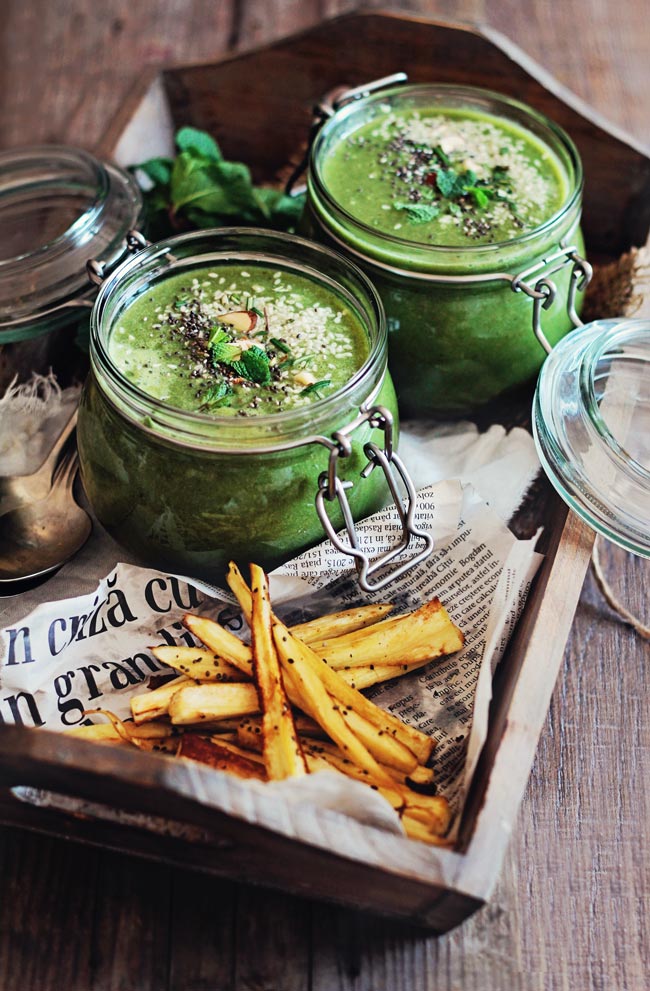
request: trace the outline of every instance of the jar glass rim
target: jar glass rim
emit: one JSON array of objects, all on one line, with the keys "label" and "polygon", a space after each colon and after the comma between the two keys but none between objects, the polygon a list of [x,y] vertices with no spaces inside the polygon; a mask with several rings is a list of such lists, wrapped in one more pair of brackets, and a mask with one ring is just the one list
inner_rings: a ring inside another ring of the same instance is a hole
[{"label": "jar glass rim", "polygon": [[[576,146],[564,129],[542,113],[515,99],[488,89],[444,83],[416,83],[399,85],[378,91],[345,104],[328,119],[318,133],[310,149],[308,182],[314,186],[317,194],[325,203],[329,209],[334,211],[357,231],[383,245],[396,245],[405,250],[419,248],[434,257],[448,254],[451,250],[460,257],[493,255],[495,251],[526,245],[549,232],[566,217],[581,199],[584,181],[582,162]],[[476,245],[454,245],[452,249],[447,245],[423,243],[399,237],[366,224],[343,207],[326,186],[320,166],[321,151],[327,139],[353,116],[363,114],[366,109],[396,97],[424,93],[449,97],[453,95],[489,111],[491,105],[517,115],[518,122],[525,126],[526,120],[543,129],[552,141],[562,149],[571,165],[573,175],[567,175],[570,187],[570,193],[559,209],[543,222],[532,229],[508,240]]]},{"label": "jar glass rim", "polygon": [[5,235],[3,242],[4,257],[0,259],[0,339],[9,342],[35,337],[47,333],[67,320],[82,318],[95,291],[88,281],[85,265],[90,256],[112,265],[125,253],[127,231],[138,226],[142,209],[142,197],[136,180],[130,173],[113,164],[101,161],[87,151],[62,145],[39,145],[12,149],[0,153],[0,217]]},{"label": "jar glass rim", "polygon": [[646,424],[650,411],[650,391],[647,387],[650,364],[650,321],[643,318],[617,320],[609,318],[585,325],[567,336],[554,349],[542,367],[534,399],[533,433],[538,453],[546,474],[562,498],[590,527],[624,548],[644,557],[650,557],[650,448],[645,439],[648,435]]},{"label": "jar glass rim", "polygon": [[71,223],[57,235],[33,248],[15,255],[0,259],[0,275],[4,275],[12,265],[22,265],[31,261],[37,261],[45,255],[65,250],[72,239],[95,224],[105,202],[109,183],[108,173],[103,163],[84,150],[60,145],[43,145],[0,152],[0,214],[3,206],[3,198],[19,191],[26,195],[33,194],[34,188],[51,189],[51,195],[56,201],[57,180],[40,177],[21,182],[20,171],[31,166],[35,168],[41,165],[50,170],[58,166],[69,167],[75,171],[71,173],[77,181],[86,181],[94,187],[88,198],[87,205]]},{"label": "jar glass rim", "polygon": [[[133,416],[146,417],[165,430],[173,427],[185,444],[200,439],[198,446],[216,450],[231,451],[246,441],[246,454],[251,452],[250,443],[272,447],[283,440],[324,429],[348,399],[350,403],[362,384],[375,377],[379,383],[386,366],[387,332],[383,306],[373,285],[360,269],[337,252],[294,235],[257,228],[232,227],[202,230],[174,236],[143,248],[113,271],[100,287],[90,319],[91,363],[102,379],[106,379]],[[130,302],[149,284],[147,277],[156,275],[160,281],[178,271],[231,261],[274,263],[336,290],[353,310],[368,333],[370,349],[364,362],[344,385],[333,393],[303,406],[270,415],[258,415],[242,418],[180,409],[153,397],[127,379],[112,359],[107,346],[117,302],[130,287],[133,291]],[[348,276],[359,296],[355,297],[347,287],[326,273],[328,265]],[[298,259],[306,254],[312,260],[311,265]],[[219,443],[214,443],[213,433],[217,433]]]}]

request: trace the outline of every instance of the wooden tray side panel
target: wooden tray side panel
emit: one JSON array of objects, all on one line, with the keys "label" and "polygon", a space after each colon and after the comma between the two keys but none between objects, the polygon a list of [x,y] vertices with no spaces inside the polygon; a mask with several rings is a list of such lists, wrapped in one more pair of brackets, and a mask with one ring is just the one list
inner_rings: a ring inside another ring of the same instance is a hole
[{"label": "wooden tray side panel", "polygon": [[407,71],[412,82],[464,83],[498,91],[529,103],[565,128],[578,146],[585,168],[584,229],[591,252],[614,256],[646,243],[650,221],[650,162],[648,157],[607,131],[592,116],[573,108],[580,102],[551,79],[522,52],[491,30],[489,38],[473,30],[383,14],[363,14],[344,17],[254,53],[214,65],[166,70],[163,77],[175,123],[192,124],[214,133],[227,156],[249,163],[258,182],[287,177],[287,163],[300,161],[308,132],[312,107],[329,89],[344,84],[356,85],[396,71]]},{"label": "wooden tray side panel", "polygon": [[[166,821],[171,829],[161,842],[152,823],[149,851],[139,831],[94,820],[89,834],[113,835],[116,847],[126,831],[133,834],[137,850],[156,859],[181,851],[178,861],[192,867],[203,867],[218,875],[282,889],[404,919],[440,932],[458,923],[483,903],[481,899],[447,890],[447,880],[457,872],[460,857],[448,850],[437,850],[327,814],[317,816],[315,830],[304,823],[305,807],[298,805],[294,811],[268,794],[249,795],[234,778],[188,762],[171,760],[132,750],[99,745],[57,734],[11,726],[0,727],[0,797],[0,820],[9,811],[9,821],[51,819],[51,813],[20,803],[15,809],[5,789],[30,787]],[[169,842],[175,823],[191,829],[192,836]],[[300,833],[311,837],[312,842],[298,840],[293,822],[300,823]],[[82,818],[93,811],[81,811]]]}]

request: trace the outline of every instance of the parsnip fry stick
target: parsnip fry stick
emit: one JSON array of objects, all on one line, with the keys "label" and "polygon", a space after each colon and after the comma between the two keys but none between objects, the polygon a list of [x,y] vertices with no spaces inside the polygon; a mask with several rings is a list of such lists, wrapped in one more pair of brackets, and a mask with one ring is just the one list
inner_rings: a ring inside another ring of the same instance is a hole
[{"label": "parsnip fry stick", "polygon": [[415,771],[418,766],[418,760],[412,751],[402,743],[387,733],[383,733],[352,709],[342,709],[342,716],[349,727],[379,762],[404,773]]},{"label": "parsnip fry stick", "polygon": [[402,823],[408,837],[428,844],[448,848],[453,847],[453,843],[445,839],[443,835],[435,831],[436,827],[429,827],[409,813],[405,813],[401,818]]},{"label": "parsnip fry stick", "polygon": [[273,627],[273,633],[277,649],[282,662],[283,670],[289,670],[301,697],[305,709],[326,731],[345,754],[359,766],[366,769],[389,786],[394,783],[387,772],[383,770],[375,759],[346,724],[341,713],[341,707],[338,701],[330,697],[316,671],[304,660],[300,648],[309,649],[290,635],[286,627],[276,621]]},{"label": "parsnip fry stick", "polygon": [[366,719],[380,731],[389,734],[413,751],[419,763],[426,763],[435,745],[434,741],[424,733],[405,724],[400,720],[381,709],[342,679],[337,672],[318,659],[311,648],[292,636],[288,629],[277,621],[274,627],[274,635],[278,645],[278,639],[289,647],[289,652],[302,658],[304,662],[318,678],[331,696]]},{"label": "parsnip fry stick", "polygon": [[440,601],[435,598],[410,614],[385,621],[327,642],[312,645],[312,649],[334,669],[360,667],[371,665],[397,665],[412,664],[452,653],[460,649],[465,641],[462,633],[453,623]]},{"label": "parsnip fry stick", "polygon": [[234,635],[214,621],[209,619],[190,614],[186,614],[183,618],[183,624],[207,647],[217,655],[244,672],[250,679],[253,675],[252,654],[251,649]]},{"label": "parsnip fry stick", "polygon": [[352,687],[361,690],[371,687],[376,684],[384,682],[421,668],[431,662],[428,658],[413,664],[393,665],[374,665],[370,666],[345,668],[338,669],[338,673],[343,680]]},{"label": "parsnip fry stick", "polygon": [[231,561],[226,579],[228,585],[235,596],[241,608],[247,623],[251,626],[252,608],[252,596],[250,588],[247,585],[239,569],[235,563]]},{"label": "parsnip fry stick", "polygon": [[241,778],[254,778],[260,780],[266,780],[266,774],[263,766],[247,755],[243,756],[234,752],[219,742],[206,739],[196,734],[185,734],[182,738],[178,756],[184,757],[204,763],[216,769],[230,773]]},{"label": "parsnip fry stick", "polygon": [[218,684],[190,685],[176,692],[169,703],[169,716],[174,725],[183,725],[214,721],[259,712],[259,705],[256,688],[253,684],[222,683]]},{"label": "parsnip fry stick", "polygon": [[[400,720],[383,711],[342,680],[335,672],[327,670],[327,666],[320,662],[309,646],[276,620],[276,625],[282,629],[278,632],[274,629],[278,650],[282,653],[277,638],[292,637],[295,645],[293,652],[300,651],[312,669],[324,683],[329,694],[357,712],[383,733],[387,733],[408,747],[416,755],[416,762],[425,763],[435,744],[426,734],[407,726]],[[245,613],[250,592],[236,566],[231,564],[228,578],[230,586],[236,595]],[[349,635],[360,638],[370,636],[373,630],[389,626],[409,617],[399,617]],[[452,625],[444,609],[436,598],[429,612],[434,615],[442,611],[447,618],[446,622]],[[301,703],[301,699],[293,696],[292,692],[288,687],[288,693],[293,703],[307,709],[307,713],[317,718],[316,714]],[[416,611],[421,614],[417,621],[420,625],[425,609]]]},{"label": "parsnip fry stick", "polygon": [[131,745],[131,741],[127,740],[110,722],[88,726],[84,725],[65,730],[65,735],[74,736],[78,738],[104,743]]},{"label": "parsnip fry stick", "polygon": [[167,714],[170,701],[175,693],[184,687],[198,684],[184,675],[144,694],[132,697],[130,702],[132,715],[136,724],[157,719]]},{"label": "parsnip fry stick", "polygon": [[396,784],[392,787],[376,783],[369,773],[357,767],[330,746],[305,744],[305,752],[310,772],[320,769],[332,768],[346,775],[373,787],[397,810],[403,810],[404,814],[419,822],[434,832],[441,834],[447,831],[450,820],[450,808],[445,798],[420,796]]},{"label": "parsnip fry stick", "polygon": [[[371,625],[381,620],[394,608],[392,604],[371,604],[330,614],[290,627],[292,633],[307,643],[338,637]],[[250,625],[251,593],[235,563],[230,562],[227,583],[236,597],[247,620]]]},{"label": "parsnip fry stick", "polygon": [[292,633],[309,644],[315,641],[329,640],[370,626],[382,620],[394,607],[390,604],[373,604],[337,612],[294,625],[290,628]]},{"label": "parsnip fry stick", "polygon": [[255,565],[251,565],[251,583],[252,599],[251,622],[253,649],[253,670],[262,716],[262,726],[264,762],[268,776],[272,780],[282,780],[288,777],[307,774],[307,768],[295,728],[291,710],[283,682],[282,672],[272,633],[272,614],[267,579],[262,569]]},{"label": "parsnip fry stick", "polygon": [[220,736],[211,736],[210,738],[213,743],[218,745],[229,752],[247,759],[264,767],[264,759],[260,752],[250,748],[241,746],[236,741],[225,740]]},{"label": "parsnip fry stick", "polygon": [[193,679],[202,682],[220,682],[225,681],[242,682],[251,679],[242,671],[207,649],[164,645],[149,648],[154,656],[164,664]]}]

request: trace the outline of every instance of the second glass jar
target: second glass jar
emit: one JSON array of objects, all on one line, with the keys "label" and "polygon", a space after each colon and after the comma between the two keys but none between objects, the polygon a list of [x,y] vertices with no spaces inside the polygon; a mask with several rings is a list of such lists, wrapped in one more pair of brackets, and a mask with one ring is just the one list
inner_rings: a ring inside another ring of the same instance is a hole
[{"label": "second glass jar", "polygon": [[[544,349],[533,334],[533,310],[538,309],[541,333],[551,347],[576,324],[586,269],[580,262],[585,249],[580,228],[583,179],[581,161],[572,141],[561,128],[523,104],[477,88],[440,85],[397,86],[341,105],[320,130],[311,149],[304,231],[346,253],[366,272],[376,287],[386,308],[389,336],[389,365],[395,382],[402,415],[459,414],[481,406],[507,390],[533,379],[544,360]],[[387,114],[429,113],[448,110],[504,121],[531,135],[552,152],[566,176],[568,193],[560,209],[533,230],[499,243],[449,247],[418,243],[360,222],[340,198],[333,196],[324,178],[324,164],[335,148],[371,121],[380,124]],[[541,280],[552,280],[552,306],[547,284],[535,289]]]}]

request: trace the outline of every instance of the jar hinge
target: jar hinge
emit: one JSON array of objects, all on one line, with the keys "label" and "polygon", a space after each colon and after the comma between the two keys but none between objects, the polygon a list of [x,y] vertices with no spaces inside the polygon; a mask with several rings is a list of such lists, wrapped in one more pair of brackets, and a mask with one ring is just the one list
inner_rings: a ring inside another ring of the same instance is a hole
[{"label": "jar hinge", "polygon": [[340,86],[328,91],[314,107],[306,150],[301,160],[291,174],[285,185],[285,195],[298,195],[305,190],[296,187],[297,182],[307,169],[311,148],[318,133],[325,122],[344,105],[354,100],[362,98],[377,90],[397,84],[407,82],[408,78],[405,72],[397,72],[390,75],[353,88],[345,86]]},{"label": "jar hinge", "polygon": [[[374,406],[368,409],[361,408],[359,416],[349,424],[332,435],[332,441],[327,442],[330,452],[327,472],[321,473],[316,498],[316,509],[322,525],[333,546],[341,553],[354,559],[360,587],[367,592],[379,590],[427,558],[433,550],[434,541],[431,534],[417,528],[415,524],[416,492],[407,470],[393,448],[393,416],[384,406]],[[361,473],[362,478],[367,478],[377,466],[383,471],[401,522],[402,534],[399,542],[373,559],[361,547],[346,492],[354,484],[349,481],[342,481],[338,475],[338,459],[348,457],[352,452],[351,433],[365,423],[384,432],[383,449],[369,441],[363,448],[368,461]],[[337,500],[340,507],[349,543],[345,543],[336,532],[327,513],[326,503]],[[370,581],[372,576],[386,568],[408,548],[412,538],[423,540],[423,547],[419,552],[385,573],[375,582]],[[400,491],[397,479],[401,480],[404,492]]]},{"label": "jar hinge", "polygon": [[90,282],[99,287],[110,273],[123,262],[128,255],[133,254],[145,247],[149,246],[151,242],[148,241],[142,233],[137,230],[133,229],[128,231],[125,240],[125,247],[124,251],[115,262],[110,265],[106,262],[95,259],[89,259],[86,264],[86,271]]},{"label": "jar hinge", "polygon": [[[534,335],[546,353],[550,354],[553,348],[543,331],[541,324],[541,311],[549,309],[553,303],[557,294],[557,286],[550,277],[571,262],[572,266],[567,303],[567,313],[574,327],[580,327],[583,323],[576,310],[576,296],[578,291],[584,291],[591,280],[593,273],[593,269],[589,262],[580,256],[575,246],[568,246],[560,242],[561,246],[559,250],[513,278],[511,282],[512,292],[523,292],[533,300],[532,322]],[[532,275],[548,268],[552,266],[534,285],[527,281]]]}]

